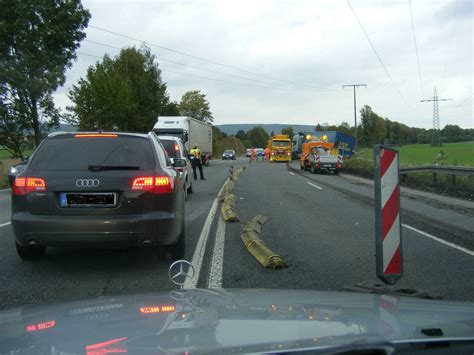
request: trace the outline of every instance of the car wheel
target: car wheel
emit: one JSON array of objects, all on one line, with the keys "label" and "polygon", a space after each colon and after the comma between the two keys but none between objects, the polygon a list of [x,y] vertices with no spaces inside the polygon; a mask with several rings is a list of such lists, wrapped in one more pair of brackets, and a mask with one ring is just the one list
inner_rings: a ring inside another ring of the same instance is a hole
[{"label": "car wheel", "polygon": [[193,192],[193,184],[191,183],[187,190],[188,194],[194,193]]},{"label": "car wheel", "polygon": [[182,231],[176,243],[172,245],[167,246],[166,249],[167,254],[171,260],[178,260],[183,258],[185,254],[185,227],[183,222],[183,224]]},{"label": "car wheel", "polygon": [[339,170],[334,170],[334,174],[337,174],[335,175],[339,174]]},{"label": "car wheel", "polygon": [[15,242],[17,253],[20,258],[24,260],[35,260],[40,258],[45,255],[46,251],[46,247],[44,246],[21,246]]}]

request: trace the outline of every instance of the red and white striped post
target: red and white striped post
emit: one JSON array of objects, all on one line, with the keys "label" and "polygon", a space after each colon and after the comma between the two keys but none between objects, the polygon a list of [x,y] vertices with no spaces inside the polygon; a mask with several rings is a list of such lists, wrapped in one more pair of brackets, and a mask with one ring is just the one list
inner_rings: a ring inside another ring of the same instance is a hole
[{"label": "red and white striped post", "polygon": [[388,285],[393,285],[401,278],[403,273],[402,252],[401,222],[400,215],[399,154],[397,150],[377,144],[374,148],[375,170],[374,182],[375,190],[375,227],[376,249],[376,276]]},{"label": "red and white striped post", "polygon": [[398,338],[401,334],[401,327],[399,319],[399,298],[394,296],[384,295],[376,295],[375,297],[377,305],[374,309],[378,312],[378,320],[379,328],[384,336],[387,338]]}]

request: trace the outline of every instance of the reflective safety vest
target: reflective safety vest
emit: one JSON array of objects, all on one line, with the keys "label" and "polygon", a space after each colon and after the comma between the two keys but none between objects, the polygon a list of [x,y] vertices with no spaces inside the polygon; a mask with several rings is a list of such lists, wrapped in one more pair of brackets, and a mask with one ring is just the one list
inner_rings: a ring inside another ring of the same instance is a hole
[{"label": "reflective safety vest", "polygon": [[197,149],[192,149],[190,150],[191,158],[193,158],[200,159],[201,157],[201,153],[200,149],[196,148]]}]

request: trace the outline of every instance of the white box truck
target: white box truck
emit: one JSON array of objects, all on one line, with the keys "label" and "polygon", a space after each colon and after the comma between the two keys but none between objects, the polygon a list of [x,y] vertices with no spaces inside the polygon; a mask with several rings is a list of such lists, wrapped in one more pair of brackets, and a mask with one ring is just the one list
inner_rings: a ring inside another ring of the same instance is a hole
[{"label": "white box truck", "polygon": [[212,156],[212,125],[187,116],[159,116],[153,130],[157,135],[167,135],[179,137],[183,141],[188,152],[195,146],[198,146],[202,153],[202,158],[203,164],[207,165]]}]

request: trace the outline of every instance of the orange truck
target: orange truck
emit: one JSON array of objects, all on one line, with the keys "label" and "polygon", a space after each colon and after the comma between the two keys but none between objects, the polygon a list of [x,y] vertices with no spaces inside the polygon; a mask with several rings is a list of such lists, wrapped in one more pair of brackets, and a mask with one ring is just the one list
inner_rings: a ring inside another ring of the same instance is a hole
[{"label": "orange truck", "polygon": [[337,149],[334,149],[334,142],[317,141],[313,141],[302,144],[302,153],[300,163],[300,168],[303,170],[309,170],[313,173],[322,172],[331,172],[338,174],[342,166],[342,157],[338,155]]},{"label": "orange truck", "polygon": [[268,146],[270,150],[270,162],[280,161],[289,162],[291,161],[292,145],[291,140],[288,135],[273,135],[269,141],[269,145]]}]

